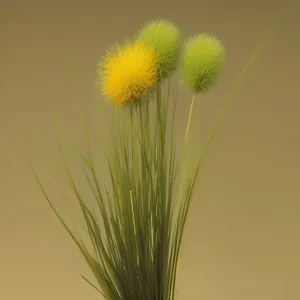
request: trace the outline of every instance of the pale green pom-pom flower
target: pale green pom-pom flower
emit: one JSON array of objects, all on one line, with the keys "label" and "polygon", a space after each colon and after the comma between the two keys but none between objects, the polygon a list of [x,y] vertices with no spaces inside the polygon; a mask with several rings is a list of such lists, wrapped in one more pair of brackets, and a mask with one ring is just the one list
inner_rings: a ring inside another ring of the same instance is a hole
[{"label": "pale green pom-pom flower", "polygon": [[196,93],[206,92],[216,81],[218,78],[224,62],[225,54],[224,48],[221,42],[213,36],[209,34],[200,34],[190,38],[185,44],[183,56],[182,66],[183,70],[183,77],[184,81],[191,90]]},{"label": "pale green pom-pom flower", "polygon": [[158,54],[159,66],[159,72],[158,77],[162,80],[169,76],[171,72],[175,71],[177,69],[180,58],[181,48],[182,44],[181,35],[178,29],[171,23],[165,20],[157,20],[153,21],[142,28],[138,35],[137,40],[144,43],[150,47]]}]

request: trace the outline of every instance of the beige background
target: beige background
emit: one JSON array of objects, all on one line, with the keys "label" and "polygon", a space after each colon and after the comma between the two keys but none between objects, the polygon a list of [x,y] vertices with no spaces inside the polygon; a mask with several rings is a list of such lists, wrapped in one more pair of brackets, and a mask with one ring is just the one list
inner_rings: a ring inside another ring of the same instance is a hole
[{"label": "beige background", "polygon": [[[53,123],[54,116],[76,138],[80,139],[78,114],[89,119],[88,126],[91,137],[100,140],[107,132],[109,106],[96,96],[94,84],[96,64],[107,47],[136,33],[143,23],[157,17],[163,17],[177,24],[185,36],[204,31],[214,32],[223,40],[227,50],[227,64],[217,87],[196,103],[195,114],[201,112],[203,118],[193,118],[192,128],[195,141],[205,137],[219,109],[235,78],[258,42],[266,33],[268,28],[288,4],[279,0],[228,1],[216,0],[153,1],[137,0],[17,1],[0,0],[0,223],[0,299],[13,300],[34,300],[99,299],[99,295],[80,279],[81,272],[92,278],[80,254],[47,205],[28,168],[25,155],[29,153],[58,206],[63,209],[63,199],[51,180],[46,161],[41,154],[41,136],[50,152],[56,156]],[[291,19],[285,31],[280,33],[252,68],[224,119],[215,141],[197,190],[187,227],[180,268],[179,299],[234,300],[291,300],[300,298],[300,187],[300,144],[299,127],[300,94],[299,89],[300,75],[300,14],[299,9]],[[177,121],[178,135],[182,135],[187,116],[190,95],[181,87],[181,104]],[[99,145],[99,163],[105,163],[104,150]],[[95,101],[99,103],[99,111],[94,114]]]}]

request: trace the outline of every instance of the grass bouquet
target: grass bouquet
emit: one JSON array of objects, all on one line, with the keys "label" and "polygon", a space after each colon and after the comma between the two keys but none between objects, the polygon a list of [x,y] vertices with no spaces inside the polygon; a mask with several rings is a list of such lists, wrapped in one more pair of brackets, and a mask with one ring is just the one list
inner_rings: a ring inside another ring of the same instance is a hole
[{"label": "grass bouquet", "polygon": [[[99,64],[97,81],[102,93],[113,106],[113,120],[108,143],[107,160],[109,172],[109,184],[104,185],[95,166],[94,159],[89,147],[80,156],[86,169],[86,180],[93,198],[86,200],[79,188],[70,169],[66,166],[68,183],[78,201],[90,242],[85,244],[82,238],[74,233],[55,207],[34,170],[36,178],[50,206],[78,247],[95,278],[95,283],[83,277],[108,300],[174,300],[176,293],[176,280],[179,256],[186,222],[197,178],[213,137],[218,121],[214,126],[203,151],[193,157],[190,168],[185,168],[184,156],[194,100],[199,94],[203,94],[216,83],[224,62],[224,48],[221,42],[212,35],[203,33],[184,39],[175,25],[164,20],[156,20],[145,25],[132,40],[117,45],[108,52]],[[191,107],[187,121],[185,137],[179,147],[176,140],[175,125],[177,101],[186,101],[186,99],[177,99],[177,94],[173,92],[176,84],[184,84],[191,92]],[[176,70],[181,79],[174,79]]]}]

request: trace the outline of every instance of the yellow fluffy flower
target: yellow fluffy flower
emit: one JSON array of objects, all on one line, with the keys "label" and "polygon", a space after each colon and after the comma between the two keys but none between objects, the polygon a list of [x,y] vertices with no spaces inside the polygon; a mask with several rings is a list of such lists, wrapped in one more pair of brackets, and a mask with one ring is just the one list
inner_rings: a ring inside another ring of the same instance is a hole
[{"label": "yellow fluffy flower", "polygon": [[158,62],[157,55],[147,46],[141,43],[128,44],[115,48],[112,52],[108,53],[103,62],[99,71],[99,77],[102,93],[111,101],[116,105],[126,105],[139,100],[153,87],[156,81]]}]

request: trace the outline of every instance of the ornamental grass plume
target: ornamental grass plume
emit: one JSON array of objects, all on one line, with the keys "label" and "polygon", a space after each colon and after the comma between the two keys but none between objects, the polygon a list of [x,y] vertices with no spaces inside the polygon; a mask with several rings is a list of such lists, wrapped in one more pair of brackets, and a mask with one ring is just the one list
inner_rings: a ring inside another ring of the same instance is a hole
[{"label": "ornamental grass plume", "polygon": [[176,70],[180,59],[182,44],[181,34],[175,25],[165,20],[158,19],[147,24],[141,29],[137,37],[137,41],[144,43],[156,52],[158,56],[159,69],[158,70],[159,72],[158,76],[160,80],[163,80],[170,76],[172,72]]},{"label": "ornamental grass plume", "polygon": [[[188,39],[185,44],[184,47],[182,62],[182,74],[184,82],[190,90],[194,93],[192,99],[190,110],[190,116],[193,109],[195,98],[195,94],[203,93],[210,89],[216,82],[221,72],[224,63],[225,55],[224,48],[221,42],[212,35],[210,34],[198,34]],[[188,121],[185,139],[187,141],[190,121]]]},{"label": "ornamental grass plume", "polygon": [[157,80],[158,61],[156,53],[150,48],[144,44],[136,42],[137,43],[128,43],[124,45],[117,46],[110,52],[108,52],[103,62],[99,66],[98,73],[102,94],[105,96],[117,106],[122,105],[127,105],[136,101],[140,101],[146,94],[153,87]]},{"label": "ornamental grass plume", "polygon": [[[91,244],[84,243],[80,237],[76,236],[57,210],[32,166],[32,171],[48,203],[82,253],[96,280],[95,284],[83,277],[89,283],[108,300],[175,300],[175,292],[178,261],[184,230],[197,177],[202,167],[221,117],[234,94],[236,85],[226,99],[203,151],[195,158],[192,168],[187,170],[185,178],[180,176],[179,166],[183,163],[181,153],[177,149],[174,130],[177,95],[172,93],[172,83],[171,73],[176,70],[180,54],[183,62],[183,75],[187,84],[193,93],[201,93],[213,84],[219,75],[224,57],[223,48],[220,42],[208,35],[200,35],[188,41],[181,55],[180,36],[175,26],[165,21],[154,21],[142,29],[138,39],[124,46],[120,46],[106,56],[101,63],[98,73],[98,81],[105,96],[115,105],[128,106],[129,110],[118,110],[119,114],[114,114],[114,125],[112,129],[112,140],[108,147],[107,160],[109,171],[109,184],[104,184],[100,178],[88,142],[85,151],[78,151],[87,170],[86,179],[93,198],[83,195],[67,163],[65,163],[67,182],[79,204]],[[250,65],[261,50],[260,44],[238,78],[238,84],[243,77]],[[150,102],[154,103],[155,109],[149,109]],[[161,79],[167,80],[168,86],[162,84]],[[188,120],[189,126],[192,113],[192,108]],[[86,204],[93,202],[94,206]],[[186,137],[189,129],[187,125]]]},{"label": "ornamental grass plume", "polygon": [[191,91],[195,93],[203,93],[213,86],[218,78],[223,67],[225,55],[224,52],[224,47],[220,41],[210,34],[199,34],[188,39],[188,40],[185,44],[183,56],[183,65],[182,63],[184,81]]}]

